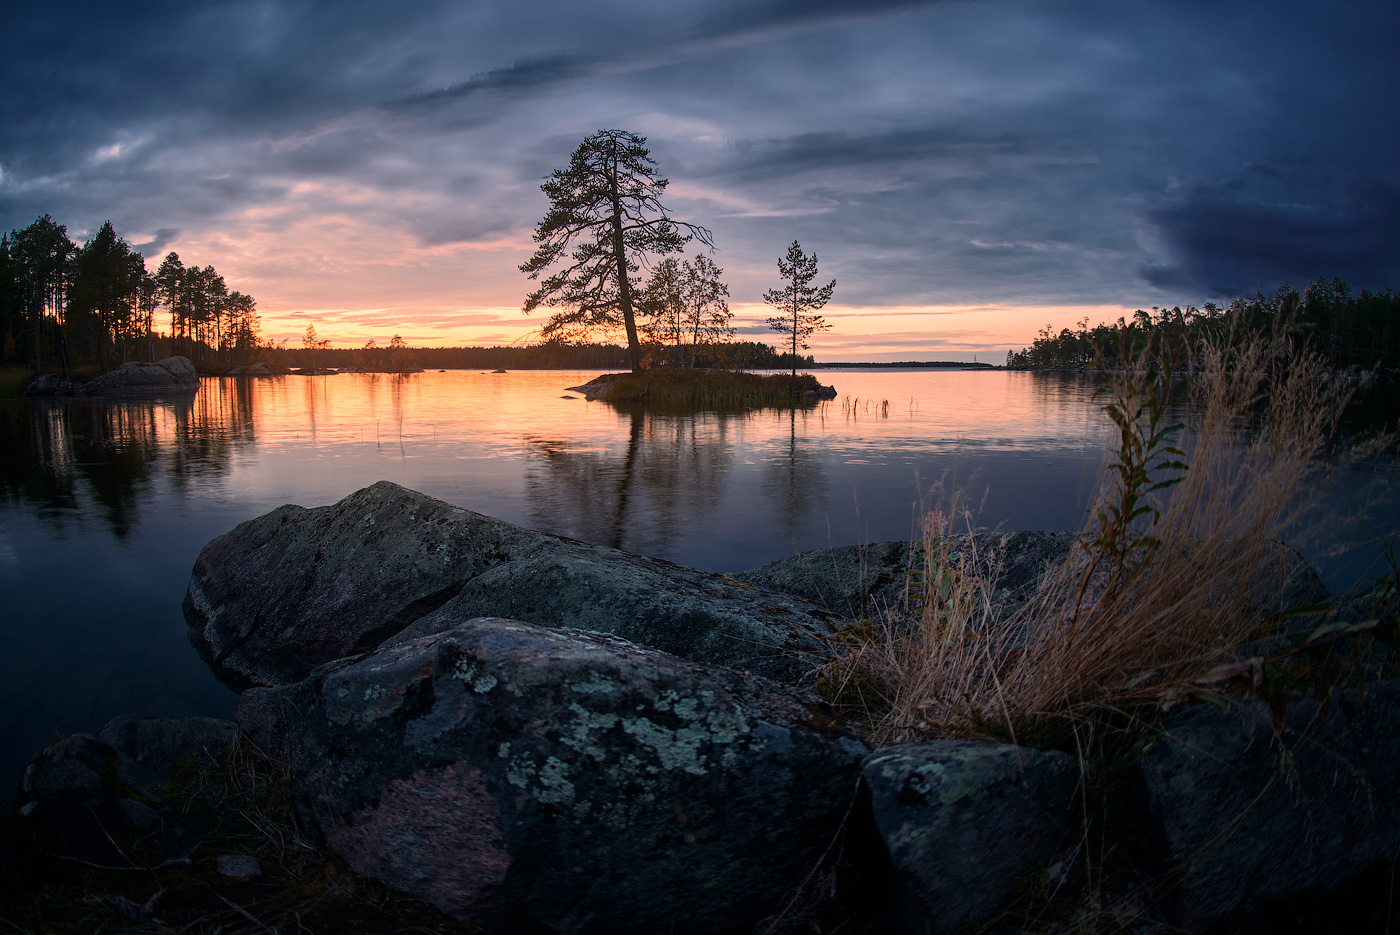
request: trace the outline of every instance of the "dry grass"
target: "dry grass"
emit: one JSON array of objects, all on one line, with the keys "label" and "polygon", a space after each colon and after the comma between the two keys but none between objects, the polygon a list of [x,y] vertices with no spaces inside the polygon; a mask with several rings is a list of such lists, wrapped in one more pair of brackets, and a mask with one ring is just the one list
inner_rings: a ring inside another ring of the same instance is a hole
[{"label": "dry grass", "polygon": [[[849,714],[854,704],[864,714],[871,741],[878,744],[943,736],[1025,741],[1049,730],[1062,739],[1094,714],[1152,710],[1181,698],[1199,676],[1278,623],[1265,609],[1280,591],[1279,547],[1296,528],[1349,395],[1345,385],[1329,379],[1320,359],[1310,355],[1285,358],[1283,343],[1261,337],[1227,354],[1228,344],[1200,348],[1189,358],[1150,335],[1133,369],[1120,373],[1106,389],[1105,411],[1118,423],[1106,481],[1078,547],[1062,565],[1049,571],[1035,597],[1013,613],[1001,614],[996,603],[996,563],[978,555],[972,533],[972,514],[959,502],[929,516],[923,531],[923,567],[914,570],[908,608],[870,623],[825,669],[828,691]],[[1193,371],[1188,380],[1173,376],[1184,365]]]}]

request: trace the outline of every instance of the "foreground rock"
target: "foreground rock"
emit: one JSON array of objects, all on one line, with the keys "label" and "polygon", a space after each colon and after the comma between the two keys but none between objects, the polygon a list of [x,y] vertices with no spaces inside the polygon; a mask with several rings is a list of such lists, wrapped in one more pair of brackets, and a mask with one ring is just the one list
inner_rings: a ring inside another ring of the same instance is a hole
[{"label": "foreground rock", "polygon": [[135,394],[167,392],[193,392],[199,388],[199,377],[191,361],[183,356],[174,356],[152,363],[130,361],[123,364],[118,369],[105,373],[82,385],[77,392],[83,396]]},{"label": "foreground rock", "polygon": [[302,678],[318,665],[373,649],[400,632],[407,639],[424,636],[478,616],[510,617],[535,623],[602,631],[707,664],[724,665],[779,679],[797,679],[810,669],[823,641],[844,620],[809,602],[668,562],[523,529],[381,481],[325,508],[283,506],[206,544],[197,559],[183,606],[191,641],[219,677],[236,689],[284,684]]},{"label": "foreground rock", "polygon": [[1065,838],[1072,826],[1079,769],[1072,757],[1057,751],[1039,751],[1000,744],[948,741],[897,745],[881,749],[866,760],[862,772],[870,790],[874,820],[889,853],[904,901],[900,921],[905,932],[955,933],[992,917],[1027,874],[1044,868],[1068,843]]},{"label": "foreground rock", "polygon": [[864,746],[833,726],[818,705],[765,679],[695,663],[607,636],[487,617],[362,658],[331,664],[296,685],[246,691],[239,705],[239,722],[264,748],[282,748],[294,765],[299,805],[335,851],[355,868],[492,931],[631,932],[718,932],[753,923],[778,909],[820,858],[852,802]]},{"label": "foreground rock", "polygon": [[1259,700],[1235,701],[1223,712],[1204,706],[1188,709],[1171,720],[1159,741],[1143,754],[1140,765],[1165,850],[1162,867],[1178,885],[1173,897],[1175,922],[1194,932],[1225,920],[1255,916],[1268,902],[1309,893],[1321,896],[1367,868],[1393,860],[1400,849],[1400,732],[1400,683],[1371,684],[1364,701],[1351,691],[1335,691],[1325,712],[1311,699],[1290,705],[1282,733],[1276,737],[1268,705]]},{"label": "foreground rock", "polygon": [[[812,550],[731,575],[738,581],[804,598],[838,613],[858,617],[906,607],[910,586],[922,581],[924,550],[922,543],[895,541]],[[980,533],[949,538],[949,560],[957,564],[966,553],[973,566],[996,582],[992,600],[999,616],[1004,617],[1016,611],[1038,590],[1048,574],[1070,560],[1080,538],[1075,533],[1052,531],[1018,531],[1007,533]],[[1263,609],[1274,610],[1320,603],[1328,598],[1328,591],[1309,564],[1291,547],[1281,542],[1271,544],[1271,565],[1257,588]]]},{"label": "foreground rock", "polygon": [[126,860],[113,838],[134,834],[147,835],[174,817],[157,790],[170,781],[176,764],[193,756],[216,756],[233,744],[237,731],[234,722],[207,718],[149,718],[124,716],[107,723],[96,735],[74,734],[61,738],[38,752],[20,779],[20,812],[32,822],[42,847],[50,853],[101,864],[124,864]]}]

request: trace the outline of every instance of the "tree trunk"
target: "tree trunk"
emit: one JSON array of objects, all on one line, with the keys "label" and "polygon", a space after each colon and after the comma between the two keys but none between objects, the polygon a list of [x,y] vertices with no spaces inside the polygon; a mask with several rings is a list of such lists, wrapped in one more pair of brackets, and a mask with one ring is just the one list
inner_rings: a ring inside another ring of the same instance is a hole
[{"label": "tree trunk", "polygon": [[612,235],[614,259],[617,269],[619,302],[622,311],[625,330],[628,342],[629,360],[632,372],[641,371],[641,360],[640,347],[633,308],[631,289],[627,271],[624,238],[622,227],[622,209],[618,189],[616,155],[608,179],[613,210],[612,219]]}]

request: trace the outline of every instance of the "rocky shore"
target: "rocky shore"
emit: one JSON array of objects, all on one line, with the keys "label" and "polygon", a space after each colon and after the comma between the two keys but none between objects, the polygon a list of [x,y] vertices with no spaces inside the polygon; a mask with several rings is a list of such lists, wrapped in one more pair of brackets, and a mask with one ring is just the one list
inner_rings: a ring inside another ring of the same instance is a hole
[{"label": "rocky shore", "polygon": [[[126,892],[92,895],[64,930],[176,930],[200,911],[221,912],[247,930],[290,931],[316,917],[324,930],[409,931],[633,933],[1053,931],[1095,906],[1121,931],[1236,931],[1263,924],[1302,932],[1329,911],[1381,913],[1400,840],[1400,685],[1383,682],[1292,705],[1278,731],[1264,701],[1180,707],[1112,769],[1089,770],[1069,751],[952,739],[871,749],[820,701],[815,673],[827,645],[875,604],[899,600],[911,555],[900,542],[823,550],[725,576],[519,528],[382,481],[322,508],[281,507],[208,543],[197,559],[183,606],[193,646],[218,676],[241,694],[235,720],[119,718],[94,735],[64,736],[40,752],[21,777],[18,815],[0,869],[18,881],[42,859],[130,879]],[[1061,533],[990,534],[978,547],[1006,569],[998,600],[1013,608],[1074,542]],[[1327,592],[1293,550],[1279,546],[1280,606],[1319,601]],[[1095,869],[1083,868],[1089,828],[1101,838]],[[216,894],[225,906],[199,904],[193,892]],[[335,915],[349,892],[362,902]]]}]

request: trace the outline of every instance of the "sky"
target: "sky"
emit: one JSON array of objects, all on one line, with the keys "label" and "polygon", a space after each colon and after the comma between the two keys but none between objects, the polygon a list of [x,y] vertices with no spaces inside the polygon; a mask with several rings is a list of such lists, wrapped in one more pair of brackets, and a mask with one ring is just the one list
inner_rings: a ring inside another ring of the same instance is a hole
[{"label": "sky", "polygon": [[670,215],[711,229],[741,338],[775,342],[761,294],[779,284],[776,261],[796,239],[838,285],[825,313],[832,328],[811,340],[817,360],[1001,360],[1046,326],[1110,320],[1133,309],[1220,301],[1322,276],[1347,278],[1354,289],[1400,287],[1400,7],[1391,0],[933,0],[623,0],[502,2],[349,0],[6,4],[0,22],[0,231],[21,228],[48,212],[80,243],[107,220],[154,266],[172,249],[188,264],[214,264],[231,286],[256,298],[266,335],[296,342],[308,322],[339,347],[400,334],[416,346],[527,342],[543,318],[521,314],[532,231],[549,206],[538,185],[588,135],[606,127],[642,134],[669,186],[664,201]]}]

